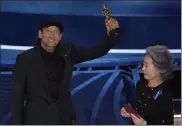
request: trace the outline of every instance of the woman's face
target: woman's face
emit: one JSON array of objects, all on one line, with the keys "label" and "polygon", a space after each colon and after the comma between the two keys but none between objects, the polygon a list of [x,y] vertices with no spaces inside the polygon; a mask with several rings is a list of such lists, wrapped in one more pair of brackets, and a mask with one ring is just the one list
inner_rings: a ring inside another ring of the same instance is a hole
[{"label": "woman's face", "polygon": [[153,63],[153,61],[151,57],[147,55],[144,57],[144,60],[142,69],[143,75],[144,73],[144,78],[149,81],[150,80],[152,80],[159,76],[159,73],[155,67]]}]

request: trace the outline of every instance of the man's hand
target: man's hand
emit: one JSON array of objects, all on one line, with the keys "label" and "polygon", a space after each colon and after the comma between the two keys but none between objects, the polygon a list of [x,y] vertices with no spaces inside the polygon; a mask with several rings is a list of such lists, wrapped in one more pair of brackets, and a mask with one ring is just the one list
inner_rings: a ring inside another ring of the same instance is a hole
[{"label": "man's hand", "polygon": [[106,18],[105,23],[107,30],[108,35],[110,31],[114,29],[119,28],[119,24],[117,20],[113,18],[112,18],[108,20]]}]

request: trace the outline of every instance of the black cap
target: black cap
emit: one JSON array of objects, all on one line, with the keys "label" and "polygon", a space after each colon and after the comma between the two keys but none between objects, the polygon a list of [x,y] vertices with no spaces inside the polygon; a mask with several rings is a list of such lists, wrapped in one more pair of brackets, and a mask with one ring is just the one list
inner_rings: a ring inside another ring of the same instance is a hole
[{"label": "black cap", "polygon": [[64,30],[63,26],[59,20],[55,19],[51,19],[49,20],[45,20],[41,21],[39,26],[39,30],[43,30],[41,29],[52,26],[55,26],[59,28],[60,32],[63,32]]}]

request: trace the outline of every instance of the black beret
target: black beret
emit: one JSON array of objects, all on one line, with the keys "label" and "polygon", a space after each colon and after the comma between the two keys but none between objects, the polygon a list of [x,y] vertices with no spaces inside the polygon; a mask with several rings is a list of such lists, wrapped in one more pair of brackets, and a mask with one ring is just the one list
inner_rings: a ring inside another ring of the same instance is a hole
[{"label": "black beret", "polygon": [[59,28],[60,32],[63,32],[64,30],[62,23],[58,20],[56,19],[48,19],[50,20],[45,20],[41,21],[39,26],[39,30],[43,30],[41,29],[52,26],[55,26]]}]

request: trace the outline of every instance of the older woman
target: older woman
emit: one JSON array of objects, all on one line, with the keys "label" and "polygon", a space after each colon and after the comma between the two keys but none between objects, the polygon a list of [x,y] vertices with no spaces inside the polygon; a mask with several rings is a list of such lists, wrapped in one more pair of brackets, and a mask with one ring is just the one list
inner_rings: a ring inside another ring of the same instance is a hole
[{"label": "older woman", "polygon": [[151,46],[146,49],[146,57],[145,55],[142,71],[143,71],[144,79],[140,79],[137,84],[136,89],[136,106],[135,110],[139,112],[140,118],[139,118],[132,114],[127,113],[124,107],[121,110],[121,114],[123,117],[127,117],[131,118],[134,124],[137,125],[172,125],[174,119],[173,115],[173,111],[172,98],[170,90],[167,85],[171,83],[169,80],[173,77],[172,73],[174,66],[172,57],[167,48],[164,46],[156,45],[158,46]]}]

